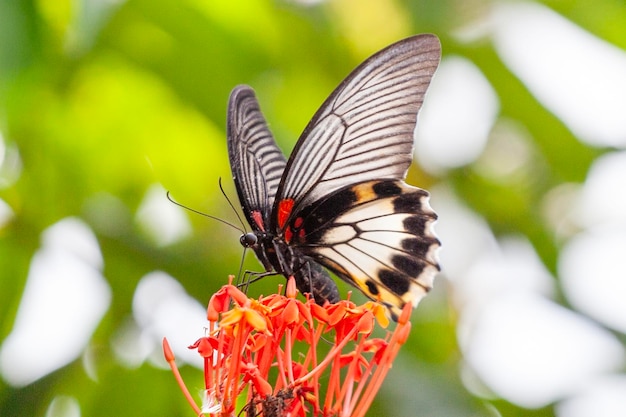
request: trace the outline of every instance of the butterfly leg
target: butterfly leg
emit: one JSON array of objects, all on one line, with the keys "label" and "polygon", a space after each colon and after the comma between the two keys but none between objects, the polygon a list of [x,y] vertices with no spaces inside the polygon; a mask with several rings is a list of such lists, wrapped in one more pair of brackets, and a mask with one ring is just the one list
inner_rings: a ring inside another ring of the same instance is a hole
[{"label": "butterfly leg", "polygon": [[238,279],[237,286],[239,288],[245,293],[248,291],[249,285],[265,277],[269,276],[278,275],[278,273],[274,271],[259,272],[257,271],[245,270],[242,275],[241,279]]}]

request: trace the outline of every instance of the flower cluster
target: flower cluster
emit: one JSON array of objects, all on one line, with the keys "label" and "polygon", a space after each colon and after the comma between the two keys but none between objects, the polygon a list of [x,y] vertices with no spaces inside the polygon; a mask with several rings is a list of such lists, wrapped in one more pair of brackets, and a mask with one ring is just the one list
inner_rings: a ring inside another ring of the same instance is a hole
[{"label": "flower cluster", "polygon": [[393,332],[382,338],[371,337],[377,320],[383,327],[389,324],[382,305],[371,302],[358,306],[347,300],[321,306],[309,299],[303,302],[296,298],[295,282],[289,280],[286,295],[273,294],[256,300],[251,299],[234,285],[225,285],[211,298],[208,308],[209,327],[206,335],[192,345],[204,359],[205,394],[202,406],[196,405],[181,379],[175,364],[173,352],[164,338],[164,352],[188,400],[198,415],[208,414],[212,416],[229,417],[244,411],[246,416],[282,417],[287,416],[364,416],[401,346],[407,339],[410,329],[411,304],[405,307]]}]

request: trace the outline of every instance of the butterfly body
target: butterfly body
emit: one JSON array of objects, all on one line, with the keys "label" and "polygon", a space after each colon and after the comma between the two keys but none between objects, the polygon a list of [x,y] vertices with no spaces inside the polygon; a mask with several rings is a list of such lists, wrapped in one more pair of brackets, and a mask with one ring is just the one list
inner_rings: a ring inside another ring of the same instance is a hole
[{"label": "butterfly body", "polygon": [[440,44],[434,35],[419,35],[396,43],[372,56],[351,73],[328,98],[308,124],[288,161],[275,143],[261,112],[253,90],[246,86],[237,86],[230,95],[228,116],[228,145],[232,172],[243,211],[254,232],[243,237],[241,243],[252,248],[266,271],[294,277],[299,291],[312,294],[318,303],[339,301],[339,294],[336,285],[325,268],[358,288],[370,298],[386,305],[394,318],[406,303],[415,304],[432,286],[432,281],[439,268],[436,253],[439,243],[431,228],[437,217],[428,204],[428,192],[403,182],[412,159],[414,129],[423,98],[440,58]]},{"label": "butterfly body", "polygon": [[318,304],[322,305],[327,301],[333,304],[339,300],[339,293],[336,285],[324,268],[308,256],[289,245],[289,240],[282,236],[278,236],[258,230],[254,235],[254,239],[245,241],[244,237],[251,234],[242,235],[242,246],[252,248],[267,272],[275,272],[286,277],[294,276],[297,288],[304,293],[310,293]]}]

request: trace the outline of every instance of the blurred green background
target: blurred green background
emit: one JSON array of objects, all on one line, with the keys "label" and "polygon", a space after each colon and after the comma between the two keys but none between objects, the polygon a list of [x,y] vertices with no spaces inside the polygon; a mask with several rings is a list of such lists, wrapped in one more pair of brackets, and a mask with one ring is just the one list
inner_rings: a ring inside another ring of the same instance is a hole
[{"label": "blurred green background", "polygon": [[[198,215],[176,211],[191,227],[185,232],[168,239],[160,238],[159,229],[170,230],[168,216],[147,225],[147,198],[165,201],[165,189],[184,205],[233,222],[237,220],[219,191],[218,178],[222,178],[229,197],[237,199],[230,177],[225,137],[226,100],[232,87],[244,83],[254,87],[276,138],[285,151],[291,149],[302,129],[324,99],[352,68],[378,49],[411,34],[430,32],[441,37],[444,57],[452,53],[470,59],[488,79],[500,99],[499,117],[523,123],[534,142],[531,177],[505,184],[482,176],[471,164],[433,174],[412,166],[408,182],[424,188],[444,187],[487,221],[496,234],[526,235],[547,269],[555,275],[561,243],[542,219],[538,202],[551,188],[564,183],[582,183],[593,160],[606,150],[582,144],[552,113],[546,111],[502,63],[489,40],[459,41],[458,31],[488,14],[492,1],[329,0],[324,2],[200,0],[81,0],[0,1],[0,131],[5,161],[0,165],[0,198],[11,214],[0,226],[0,341],[10,335],[35,252],[41,247],[43,231],[69,216],[81,220],[95,233],[104,264],[102,271],[111,293],[110,303],[83,353],[61,368],[22,387],[0,381],[0,416],[70,415],[51,408],[54,399],[73,398],[82,415],[182,416],[191,414],[170,373],[149,360],[129,366],[114,352],[112,341],[133,317],[133,296],[140,278],[153,271],[163,271],[177,279],[188,293],[204,306],[213,292],[238,271],[242,251],[236,231]],[[553,405],[530,410],[496,398],[485,399],[470,393],[461,380],[462,359],[455,332],[457,313],[451,302],[445,278],[439,278],[433,298],[427,298],[415,313],[413,333],[369,415],[462,416],[553,416]],[[588,31],[622,48],[626,48],[626,13],[620,0],[581,1],[553,0],[543,3]],[[182,370],[192,390],[201,388],[201,372],[187,365]],[[269,277],[253,287],[254,294],[271,292],[282,279]],[[41,339],[36,354],[46,357],[47,339]],[[261,269],[251,255],[245,265],[250,269]]]}]

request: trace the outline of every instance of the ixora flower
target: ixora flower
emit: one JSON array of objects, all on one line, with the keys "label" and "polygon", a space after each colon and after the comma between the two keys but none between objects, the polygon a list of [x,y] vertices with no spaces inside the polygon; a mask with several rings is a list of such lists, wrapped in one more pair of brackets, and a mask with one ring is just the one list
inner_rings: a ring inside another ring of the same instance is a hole
[{"label": "ixora flower", "polygon": [[383,306],[373,302],[358,306],[348,300],[319,307],[313,300],[299,301],[296,297],[297,292],[294,280],[289,279],[285,296],[274,294],[257,299],[251,299],[234,285],[225,285],[211,299],[208,306],[208,319],[210,323],[206,335],[191,345],[204,359],[204,375],[205,391],[202,405],[198,406],[184,384],[176,366],[174,356],[166,339],[163,340],[164,353],[184,394],[197,415],[227,417],[240,415],[274,417],[299,416],[338,416],[349,417],[364,416],[399,350],[407,339],[411,328],[410,317],[413,305],[407,304],[400,315],[394,331],[381,338],[371,336],[377,322],[384,328],[388,323]]}]

